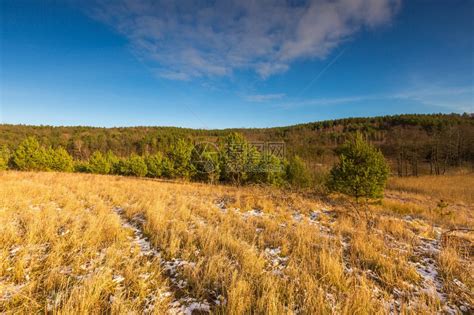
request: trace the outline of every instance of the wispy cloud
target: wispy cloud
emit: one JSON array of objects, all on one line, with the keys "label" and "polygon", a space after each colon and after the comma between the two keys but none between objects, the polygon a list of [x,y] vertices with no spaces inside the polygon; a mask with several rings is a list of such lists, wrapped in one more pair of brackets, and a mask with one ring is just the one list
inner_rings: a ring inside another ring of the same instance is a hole
[{"label": "wispy cloud", "polygon": [[282,93],[278,93],[280,94],[263,94],[249,95],[245,97],[246,100],[252,102],[262,102],[274,100],[281,99],[286,95]]},{"label": "wispy cloud", "polygon": [[288,70],[293,61],[304,58],[324,58],[338,45],[363,27],[372,28],[389,23],[398,9],[401,0],[314,0],[302,1],[268,0],[257,1],[247,0],[209,1],[127,0],[107,1],[97,0],[88,10],[91,16],[109,25],[128,38],[133,49],[139,57],[150,63],[158,75],[169,79],[180,80],[188,80],[196,77],[229,75],[239,69],[253,70],[263,78]]},{"label": "wispy cloud", "polygon": [[425,105],[452,110],[459,112],[474,112],[474,86],[452,87],[433,86],[414,90],[405,91],[391,95],[394,98],[411,100]]},{"label": "wispy cloud", "polygon": [[415,89],[409,89],[396,92],[380,94],[375,94],[357,95],[344,97],[324,98],[313,98],[301,100],[296,100],[279,104],[280,108],[291,109],[297,107],[326,106],[346,104],[350,104],[359,102],[379,100],[381,101],[392,100],[403,100],[410,101],[438,108],[460,112],[474,112],[474,87],[470,86],[454,87],[446,87],[438,86],[436,87],[427,87]]}]

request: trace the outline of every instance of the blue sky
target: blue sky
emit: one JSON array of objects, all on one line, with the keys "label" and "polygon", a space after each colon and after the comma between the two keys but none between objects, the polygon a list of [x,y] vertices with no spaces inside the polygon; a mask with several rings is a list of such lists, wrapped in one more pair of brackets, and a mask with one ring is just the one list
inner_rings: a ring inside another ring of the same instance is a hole
[{"label": "blue sky", "polygon": [[139,0],[93,1],[17,1],[2,0],[1,4],[0,29],[0,123],[60,125],[124,126],[151,125],[209,128],[278,126],[352,116],[369,116],[404,113],[474,112],[474,1],[323,0],[305,1],[159,1]]}]

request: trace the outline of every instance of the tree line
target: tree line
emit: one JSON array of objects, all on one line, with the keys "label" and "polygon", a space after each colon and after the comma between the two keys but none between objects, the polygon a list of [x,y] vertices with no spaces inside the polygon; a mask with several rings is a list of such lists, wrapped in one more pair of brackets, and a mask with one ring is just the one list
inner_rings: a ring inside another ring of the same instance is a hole
[{"label": "tree line", "polygon": [[[52,148],[41,145],[35,137],[27,137],[12,153],[4,146],[0,147],[0,170],[9,168],[25,171],[45,171],[82,172],[98,174],[111,174],[128,176],[193,180],[213,183],[218,182],[225,182],[239,185],[253,183],[274,185],[276,186],[307,187],[311,182],[304,162],[297,156],[289,160],[280,158],[267,152],[261,152],[240,134],[234,132],[221,139],[218,146],[193,144],[181,139],[173,143],[171,151],[142,156],[135,154],[120,158],[110,151],[104,154],[99,151],[94,152],[87,161],[76,160],[62,147]],[[332,168],[325,182],[325,186],[331,191],[354,197],[358,205],[361,200],[367,205],[368,200],[382,198],[385,185],[389,175],[389,167],[381,151],[366,141],[361,133],[358,132],[340,147],[338,161]],[[355,207],[358,214],[359,207]]]},{"label": "tree line", "polygon": [[251,141],[285,141],[288,156],[298,155],[309,167],[322,164],[330,166],[335,162],[340,147],[357,132],[364,134],[364,139],[380,149],[389,162],[393,174],[401,176],[415,176],[423,174],[441,175],[456,167],[474,167],[474,116],[470,114],[441,114],[419,115],[414,114],[361,118],[350,118],[310,123],[286,127],[220,130],[191,129],[171,127],[138,127],[116,128],[31,126],[17,125],[0,125],[0,146],[5,145],[12,151],[26,136],[34,136],[45,146],[56,148],[61,146],[76,160],[89,160],[96,151],[106,154],[109,150],[120,157],[129,156],[133,154],[143,157],[171,151],[176,142],[180,139],[193,143],[204,141],[215,142],[232,132],[240,133]]},{"label": "tree line", "polygon": [[278,186],[290,185],[300,187],[307,187],[310,183],[309,173],[303,160],[296,156],[287,159],[268,153],[259,151],[240,134],[233,132],[220,139],[216,145],[202,145],[180,138],[170,144],[169,149],[141,155],[134,153],[124,157],[120,157],[110,150],[104,153],[98,150],[94,151],[88,159],[74,159],[63,146],[52,147],[41,144],[36,137],[31,136],[26,138],[13,150],[4,145],[0,147],[0,169],[11,169],[25,171],[51,171],[76,172],[157,178],[192,180],[211,183],[230,183],[239,185],[246,184],[266,184]]}]

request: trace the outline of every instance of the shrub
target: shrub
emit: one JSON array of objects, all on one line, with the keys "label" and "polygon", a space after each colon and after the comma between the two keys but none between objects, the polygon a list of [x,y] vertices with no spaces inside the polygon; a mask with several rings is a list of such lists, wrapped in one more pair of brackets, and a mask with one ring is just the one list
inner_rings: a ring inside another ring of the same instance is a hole
[{"label": "shrub", "polygon": [[88,172],[98,174],[109,174],[111,170],[111,166],[110,163],[102,153],[98,151],[95,151],[90,158],[88,162],[87,168]]},{"label": "shrub", "polygon": [[194,174],[194,169],[191,163],[191,157],[193,146],[189,143],[183,139],[179,139],[178,141],[171,146],[171,150],[169,153],[169,158],[172,165],[172,171],[168,173],[169,177],[173,178],[178,177],[188,179]]},{"label": "shrub", "polygon": [[104,157],[110,166],[110,169],[109,174],[119,174],[120,172],[119,168],[120,166],[120,159],[110,150],[108,150]]},{"label": "shrub", "polygon": [[28,137],[21,143],[13,153],[12,162],[12,166],[17,169],[26,171],[35,170],[48,170],[50,165],[51,165],[50,156],[46,150],[39,143],[36,138],[32,137]]},{"label": "shrub", "polygon": [[87,161],[81,161],[79,160],[74,162],[74,172],[81,172],[85,173],[90,172],[89,167],[89,165]]},{"label": "shrub", "polygon": [[293,156],[288,162],[286,166],[286,179],[291,186],[301,188],[308,187],[311,180],[309,171],[304,162],[299,156]]},{"label": "shrub", "polygon": [[147,168],[148,172],[146,176],[155,178],[157,177],[161,177],[163,174],[163,155],[160,151],[157,154],[151,155],[145,157],[145,161]]},{"label": "shrub", "polygon": [[8,168],[8,164],[10,159],[10,151],[7,146],[4,145],[0,147],[0,170],[4,170]]},{"label": "shrub", "polygon": [[167,178],[173,178],[177,177],[177,175],[174,169],[173,163],[169,158],[165,156],[162,161],[162,175]]},{"label": "shrub", "polygon": [[61,171],[68,172],[72,171],[74,167],[74,163],[73,159],[65,149],[61,147],[59,147],[55,149],[50,149],[48,150],[50,157],[51,155],[50,161],[50,165],[49,169],[57,171]]},{"label": "shrub", "polygon": [[146,175],[148,171],[147,170],[147,166],[144,159],[142,157],[135,154],[132,154],[129,158],[121,160],[119,163],[120,174],[128,176],[133,176],[142,177]]},{"label": "shrub", "polygon": [[217,152],[215,152],[199,148],[195,148],[193,151],[192,160],[193,167],[195,171],[193,177],[194,180],[207,182],[214,183],[218,181],[220,172],[219,163]]},{"label": "shrub", "polygon": [[328,185],[331,190],[343,193],[347,195],[355,197],[357,201],[361,198],[379,198],[383,196],[383,192],[389,173],[389,169],[382,153],[365,141],[359,132],[353,139],[345,143],[341,150],[338,163],[331,170]]},{"label": "shrub", "polygon": [[[250,146],[242,135],[237,133],[232,133],[221,140],[219,156],[219,161],[221,173],[220,178],[224,181],[231,182],[238,185],[246,181],[249,175],[249,163],[251,153],[255,153],[254,151],[250,152]],[[253,157],[255,161],[256,154]]]},{"label": "shrub", "polygon": [[273,155],[269,154],[267,155],[262,155],[259,162],[257,167],[253,171],[250,178],[252,182],[262,183],[277,186],[281,186],[284,182],[285,168],[283,163],[280,159]]}]

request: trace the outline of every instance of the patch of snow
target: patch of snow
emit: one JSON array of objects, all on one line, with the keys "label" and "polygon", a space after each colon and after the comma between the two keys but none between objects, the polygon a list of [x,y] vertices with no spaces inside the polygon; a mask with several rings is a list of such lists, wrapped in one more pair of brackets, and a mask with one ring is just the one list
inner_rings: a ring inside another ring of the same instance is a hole
[{"label": "patch of snow", "polygon": [[438,297],[440,301],[444,302],[446,300],[446,296],[443,292],[443,285],[438,274],[438,268],[437,263],[435,257],[440,253],[440,248],[439,241],[435,239],[420,238],[420,245],[415,248],[415,253],[420,257],[419,261],[415,263],[415,267],[418,273],[422,277],[423,283],[424,291],[429,294]]},{"label": "patch of snow", "polygon": [[62,267],[59,271],[60,274],[70,275],[72,272],[72,267],[68,266],[64,267]]},{"label": "patch of snow", "polygon": [[124,281],[126,279],[121,275],[114,275],[112,281],[115,283],[120,283]]},{"label": "patch of snow", "polygon": [[253,209],[249,211],[248,211],[241,215],[245,218],[252,217],[262,217],[264,214],[262,210],[258,209]]},{"label": "patch of snow", "polygon": [[227,301],[224,296],[220,295],[218,295],[214,301],[214,304],[219,306],[220,305],[226,305],[227,303]]},{"label": "patch of snow", "polygon": [[8,285],[2,284],[2,288],[0,298],[0,302],[4,301],[8,301],[21,291],[26,285],[26,283],[21,283],[23,284],[12,284]]},{"label": "patch of snow", "polygon": [[287,262],[289,257],[285,257],[281,256],[281,249],[280,247],[272,248],[267,247],[264,251],[264,254],[269,264],[269,267],[274,274],[277,275],[281,275],[286,267]]},{"label": "patch of snow", "polygon": [[173,295],[171,292],[167,291],[158,290],[152,293],[151,293],[145,297],[145,303],[143,313],[146,314],[152,314],[154,311],[156,300],[163,301],[167,299]]},{"label": "patch of snow", "polygon": [[22,249],[22,246],[18,245],[13,247],[12,247],[9,252],[11,258],[15,257],[18,252]]},{"label": "patch of snow", "polygon": [[[180,271],[184,268],[194,268],[196,263],[187,261],[182,259],[174,258],[170,260],[166,260],[161,257],[161,253],[153,247],[151,243],[144,234],[141,228],[146,222],[144,216],[136,216],[131,220],[126,220],[123,209],[119,207],[114,207],[114,211],[120,218],[122,226],[133,231],[134,237],[130,238],[131,242],[139,247],[141,256],[157,257],[164,270],[168,275],[171,282],[175,287],[181,290],[188,287],[188,282],[181,277]],[[210,312],[210,304],[206,301],[200,301],[191,297],[187,297],[179,300],[175,300],[171,305],[169,312],[172,314],[191,314],[194,312]],[[156,295],[151,295],[146,298],[144,312],[149,313],[153,312]],[[162,300],[172,295],[172,293],[167,291],[158,295]],[[116,275],[113,280],[116,284],[121,282],[125,279],[120,275]],[[151,275],[143,274],[139,277],[146,279]]]},{"label": "patch of snow", "polygon": [[331,309],[335,310],[334,309],[336,305],[336,300],[333,294],[329,293],[330,292],[325,292],[326,301],[328,302],[331,307]]},{"label": "patch of snow", "polygon": [[227,213],[227,210],[224,200],[221,201],[216,204],[216,207],[220,210],[225,213]]},{"label": "patch of snow", "polygon": [[54,310],[55,309],[59,307],[63,298],[63,292],[59,291],[51,291],[46,299],[47,303],[47,309],[49,312],[53,312]]},{"label": "patch of snow", "polygon": [[301,213],[294,212],[296,213],[293,213],[292,217],[294,221],[299,222],[303,221],[304,217]]},{"label": "patch of snow", "polygon": [[174,258],[168,261],[162,261],[163,266],[166,271],[173,275],[177,273],[178,272],[178,268],[183,267],[189,266],[189,267],[193,268],[195,267],[195,263],[186,261],[187,260],[183,260],[176,258]]},{"label": "patch of snow", "polygon": [[187,297],[173,302],[170,305],[171,307],[169,311],[170,314],[183,315],[191,315],[195,312],[200,313],[210,313],[211,309],[210,304],[206,301],[200,301],[196,299]]},{"label": "patch of snow", "polygon": [[322,214],[318,211],[313,211],[310,213],[309,220],[315,222],[313,221],[318,221],[320,218],[320,214]]},{"label": "patch of snow", "polygon": [[41,207],[37,205],[31,205],[28,207],[32,210],[37,211],[41,211]]},{"label": "patch of snow", "polygon": [[470,310],[469,309],[467,306],[463,305],[462,306],[461,304],[460,309],[462,312],[466,313]]},{"label": "patch of snow", "polygon": [[420,258],[416,263],[411,263],[415,268],[417,272],[422,278],[422,288],[417,290],[439,299],[443,306],[442,307],[445,313],[450,314],[458,314],[459,312],[457,307],[449,303],[444,288],[441,277],[439,276],[438,265],[436,258],[439,254],[440,250],[440,245],[439,238],[433,239],[429,239],[420,237],[419,239],[420,243],[414,250],[416,256]]},{"label": "patch of snow", "polygon": [[459,287],[465,290],[467,290],[468,289],[466,285],[459,280],[458,279],[454,279],[453,282]]},{"label": "patch of snow", "polygon": [[343,251],[342,252],[342,256],[343,268],[346,273],[353,273],[354,271],[351,267],[347,256],[350,249],[350,239],[346,237],[344,237],[340,239],[340,243],[342,247]]},{"label": "patch of snow", "polygon": [[70,233],[70,230],[63,227],[60,227],[58,230],[58,235],[60,236],[64,236]]}]

